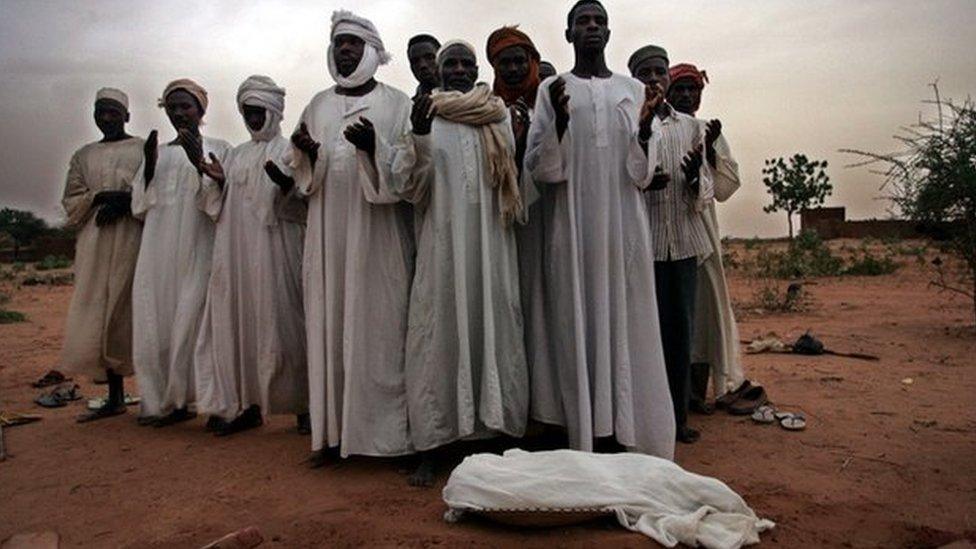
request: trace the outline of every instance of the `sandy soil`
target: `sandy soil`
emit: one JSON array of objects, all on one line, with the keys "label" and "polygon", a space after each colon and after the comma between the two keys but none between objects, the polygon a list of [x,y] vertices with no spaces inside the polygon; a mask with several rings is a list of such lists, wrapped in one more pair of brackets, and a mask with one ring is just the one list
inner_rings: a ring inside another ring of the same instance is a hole
[{"label": "sandy soil", "polygon": [[[771,331],[794,338],[810,327],[833,349],[874,353],[883,359],[875,363],[832,357],[746,356],[747,376],[764,384],[779,407],[806,412],[809,428],[800,434],[726,415],[693,416],[693,424],[704,432],[700,444],[680,447],[677,462],[691,471],[720,478],[743,495],[759,514],[779,523],[763,540],[765,545],[785,547],[935,547],[965,538],[976,541],[976,340],[967,302],[934,292],[920,266],[908,260],[897,274],[879,277],[820,279],[808,287],[811,307],[803,313],[743,315],[740,328],[745,338]],[[28,384],[57,363],[70,287],[11,288],[11,308],[28,314],[29,323],[0,326],[0,409],[42,413],[43,422],[4,430],[11,458],[0,465],[0,540],[18,532],[55,530],[69,546],[110,547],[196,547],[238,528],[255,524],[265,535],[268,547],[351,546],[648,546],[647,540],[607,522],[552,530],[524,531],[476,521],[452,525],[444,523],[440,490],[448,473],[441,474],[437,488],[425,490],[408,487],[401,463],[357,458],[330,468],[309,471],[303,464],[309,441],[294,432],[291,418],[277,417],[263,429],[219,440],[203,432],[203,419],[167,429],[138,427],[133,413],[94,424],[75,425],[80,405],[41,411],[31,403],[36,393]],[[760,283],[736,272],[732,284],[737,302],[748,303]],[[85,395],[99,395],[102,389],[82,382]]]}]

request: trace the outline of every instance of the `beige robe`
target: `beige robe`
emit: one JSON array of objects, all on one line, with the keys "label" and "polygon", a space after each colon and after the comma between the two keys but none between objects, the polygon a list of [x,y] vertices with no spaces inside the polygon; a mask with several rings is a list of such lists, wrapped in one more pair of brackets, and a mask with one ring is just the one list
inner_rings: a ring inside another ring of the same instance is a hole
[{"label": "beige robe", "polygon": [[118,142],[95,142],[84,146],[72,156],[61,203],[67,215],[67,226],[78,230],[74,266],[74,290],[66,321],[61,363],[65,370],[90,377],[95,381],[105,381],[108,368],[120,376],[133,374],[132,353],[132,312],[131,287],[140,244],[142,224],[130,215],[109,226],[97,227],[92,203],[96,194],[102,191],[127,191],[143,159],[143,139],[131,138]]}]

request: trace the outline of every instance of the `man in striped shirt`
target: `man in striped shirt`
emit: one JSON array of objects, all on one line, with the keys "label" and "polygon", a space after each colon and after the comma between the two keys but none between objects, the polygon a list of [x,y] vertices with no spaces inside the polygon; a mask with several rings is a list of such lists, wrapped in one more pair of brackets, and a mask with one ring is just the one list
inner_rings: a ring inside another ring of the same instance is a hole
[{"label": "man in striped shirt", "polygon": [[[667,181],[663,188],[646,192],[653,245],[658,306],[668,380],[675,411],[677,441],[688,443],[698,441],[699,433],[687,425],[690,391],[690,366],[697,281],[698,263],[714,252],[700,214],[712,194],[710,168],[702,163],[705,135],[705,130],[695,118],[679,112],[663,101],[656,112],[661,124],[660,138],[657,144],[657,155],[663,174],[656,179]],[[632,75],[646,85],[658,85],[665,89],[669,87],[669,63],[666,51],[658,46],[645,46],[631,55],[628,65]]]}]

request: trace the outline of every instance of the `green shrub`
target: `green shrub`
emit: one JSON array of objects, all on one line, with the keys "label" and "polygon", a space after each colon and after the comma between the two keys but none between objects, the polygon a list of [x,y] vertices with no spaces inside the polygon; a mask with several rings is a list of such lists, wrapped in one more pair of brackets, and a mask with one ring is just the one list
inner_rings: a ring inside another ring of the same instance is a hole
[{"label": "green shrub", "polygon": [[24,322],[28,319],[25,314],[19,312],[0,309],[0,324],[6,324]]},{"label": "green shrub", "polygon": [[850,263],[843,271],[843,275],[866,276],[877,276],[891,274],[898,270],[900,264],[896,262],[890,254],[886,254],[882,256],[877,256],[865,247],[859,255],[852,258]]},{"label": "green shrub", "polygon": [[64,269],[70,267],[72,263],[71,260],[62,256],[54,256],[48,255],[43,258],[43,260],[35,264],[35,270],[40,271],[45,271],[59,269]]},{"label": "green shrub", "polygon": [[827,276],[836,276],[843,273],[843,260],[833,255],[816,231],[803,231],[797,238],[792,241],[786,251],[775,251],[761,250],[757,255],[755,264],[757,273],[762,277],[787,279]]}]

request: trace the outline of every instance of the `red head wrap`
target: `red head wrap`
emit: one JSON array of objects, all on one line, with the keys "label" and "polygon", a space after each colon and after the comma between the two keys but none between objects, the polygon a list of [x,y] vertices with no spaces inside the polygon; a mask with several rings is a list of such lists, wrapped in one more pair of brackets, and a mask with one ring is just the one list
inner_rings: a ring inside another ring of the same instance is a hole
[{"label": "red head wrap", "polygon": [[700,89],[709,81],[705,70],[700,71],[692,64],[683,63],[672,66],[669,70],[670,79],[672,84],[681,79],[690,79],[694,81]]},{"label": "red head wrap", "polygon": [[499,28],[489,36],[486,48],[488,60],[494,66],[495,57],[503,50],[512,46],[519,46],[524,48],[529,56],[529,74],[523,82],[515,86],[508,86],[496,73],[493,89],[494,93],[500,97],[509,105],[522,98],[530,107],[534,106],[537,89],[540,83],[539,70],[540,55],[529,37],[515,26]]}]

